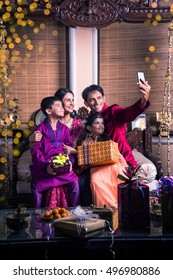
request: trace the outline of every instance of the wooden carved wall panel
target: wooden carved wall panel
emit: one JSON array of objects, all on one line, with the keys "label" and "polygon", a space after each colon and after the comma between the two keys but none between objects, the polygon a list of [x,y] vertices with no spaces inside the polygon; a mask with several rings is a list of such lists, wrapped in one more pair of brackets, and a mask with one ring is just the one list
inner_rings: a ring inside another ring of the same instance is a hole
[{"label": "wooden carved wall panel", "polygon": [[[140,4],[140,3],[132,5],[132,2],[130,6],[129,4],[129,8],[128,12],[123,12],[125,11],[120,12],[120,16],[123,21],[126,22],[132,23],[143,22],[147,19],[148,19],[148,14],[151,14],[151,16],[150,20],[155,20],[156,15],[161,15],[161,21],[159,22],[169,22],[173,17],[173,15],[170,10],[170,2],[161,6],[160,7],[160,2],[162,1],[157,0],[159,1],[144,1],[145,3]],[[152,3],[156,3],[158,5],[154,8],[152,8]]]},{"label": "wooden carved wall panel", "polygon": [[118,1],[113,1],[93,0],[89,1],[81,0],[67,0],[61,5],[60,6],[60,10],[58,16],[59,20],[60,20],[65,24],[73,26],[77,26],[86,27],[86,26],[93,27],[99,27],[97,28],[111,24],[117,18],[119,14],[118,12],[119,6]]},{"label": "wooden carved wall panel", "polygon": [[[22,7],[26,9],[28,14],[30,18],[37,19],[37,18],[47,20],[57,20],[63,23],[68,26],[75,27],[92,27],[101,28],[106,26],[114,22],[119,22],[123,21],[131,23],[144,22],[148,18],[148,14],[151,13],[151,20],[154,20],[156,15],[161,15],[161,22],[168,22],[173,18],[173,14],[170,9],[171,1],[166,2],[161,0],[60,0],[48,0],[51,5],[50,10],[50,14],[45,16],[44,11],[47,1],[41,0],[37,1],[37,7],[34,11],[30,12],[29,6],[34,0],[26,0],[25,4],[22,4]],[[156,8],[152,7],[152,3],[156,3]],[[13,0],[14,3],[17,3],[17,0]],[[2,11],[0,9],[0,16]],[[15,7],[14,10],[15,13]]]},{"label": "wooden carved wall panel", "polygon": [[[56,17],[65,24],[70,26],[91,27],[101,28],[106,26],[116,21],[137,22],[144,22],[147,18],[149,12],[155,20],[155,16],[161,12],[163,12],[162,19],[163,21],[167,20],[171,18],[170,10],[169,7],[160,9],[158,0],[151,1],[141,0],[111,0],[104,1],[102,0],[65,0],[59,7],[59,11]],[[152,2],[156,3],[158,8],[152,8]]]}]

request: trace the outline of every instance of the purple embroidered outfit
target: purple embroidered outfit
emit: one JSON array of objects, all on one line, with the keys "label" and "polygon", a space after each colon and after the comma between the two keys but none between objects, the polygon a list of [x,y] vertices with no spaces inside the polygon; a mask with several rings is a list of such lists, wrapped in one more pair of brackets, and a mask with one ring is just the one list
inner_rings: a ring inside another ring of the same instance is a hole
[{"label": "purple embroidered outfit", "polygon": [[[51,157],[60,153],[64,154],[62,145],[63,143],[67,145],[72,146],[72,142],[69,129],[65,125],[58,121],[56,127],[56,131],[53,130],[49,121],[46,118],[43,123],[39,124],[36,129],[36,130],[41,132],[43,136],[41,142],[35,142],[33,147],[31,149],[32,159],[33,165],[31,166],[31,170],[33,179],[33,183],[36,187],[38,192],[43,192],[51,188],[69,184],[68,185],[68,196],[70,201],[69,206],[76,206],[79,202],[79,191],[78,178],[76,174],[72,171],[68,173],[60,175],[52,175],[47,172],[47,166],[51,159]],[[74,158],[70,155],[70,159],[74,164]]]}]

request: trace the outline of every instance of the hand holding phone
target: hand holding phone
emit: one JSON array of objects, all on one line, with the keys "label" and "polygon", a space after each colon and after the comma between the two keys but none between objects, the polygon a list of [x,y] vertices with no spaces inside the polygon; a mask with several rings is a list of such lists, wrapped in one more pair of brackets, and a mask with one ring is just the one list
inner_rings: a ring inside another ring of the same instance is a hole
[{"label": "hand holding phone", "polygon": [[145,77],[144,72],[138,72],[137,75],[138,79],[138,83],[143,83],[141,82],[145,81]]}]

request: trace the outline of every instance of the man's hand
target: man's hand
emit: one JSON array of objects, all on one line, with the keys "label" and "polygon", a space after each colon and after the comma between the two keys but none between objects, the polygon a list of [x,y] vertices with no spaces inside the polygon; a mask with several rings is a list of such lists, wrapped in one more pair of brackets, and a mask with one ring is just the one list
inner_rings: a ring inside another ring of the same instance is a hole
[{"label": "man's hand", "polygon": [[141,101],[141,105],[144,106],[145,106],[145,105],[149,99],[150,91],[151,91],[151,87],[148,83],[147,81],[143,81],[140,83],[138,83],[138,87],[143,96],[142,95]]}]

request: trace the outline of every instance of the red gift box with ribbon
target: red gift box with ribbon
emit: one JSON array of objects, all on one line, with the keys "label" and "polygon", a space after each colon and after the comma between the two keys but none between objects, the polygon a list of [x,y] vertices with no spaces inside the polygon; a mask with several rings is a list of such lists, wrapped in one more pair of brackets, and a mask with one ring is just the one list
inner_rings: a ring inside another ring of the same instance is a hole
[{"label": "red gift box with ribbon", "polygon": [[130,166],[125,174],[125,177],[121,175],[118,175],[119,178],[125,182],[118,185],[118,213],[119,227],[122,228],[133,228],[137,229],[147,227],[151,226],[150,225],[150,221],[149,198],[149,187],[140,181],[137,176],[137,172],[139,168],[136,169],[132,166]]}]

